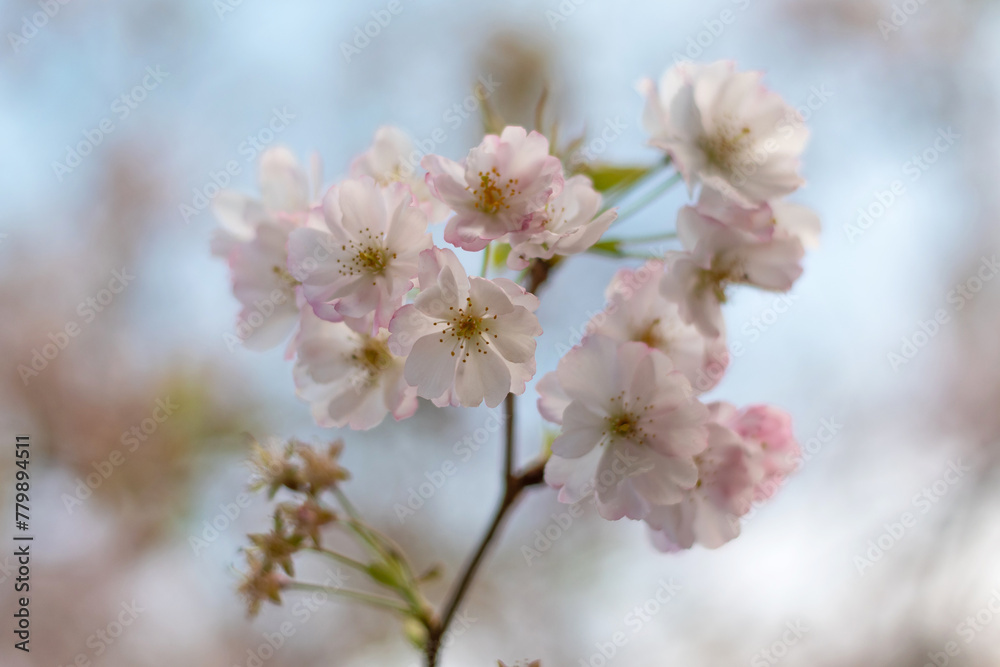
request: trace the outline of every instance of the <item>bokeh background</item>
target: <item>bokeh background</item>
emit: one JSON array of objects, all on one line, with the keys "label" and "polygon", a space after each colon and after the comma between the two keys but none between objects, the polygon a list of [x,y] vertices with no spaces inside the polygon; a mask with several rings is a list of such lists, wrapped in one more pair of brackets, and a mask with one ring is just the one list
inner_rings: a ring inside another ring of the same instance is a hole
[{"label": "bokeh background", "polygon": [[[0,547],[0,664],[7,666],[250,667],[269,633],[291,619],[297,633],[264,662],[273,667],[416,665],[417,659],[392,617],[333,601],[302,616],[271,606],[251,622],[234,592],[246,533],[265,529],[268,506],[260,496],[225,519],[247,484],[245,433],[345,440],[350,493],[365,514],[403,545],[420,568],[441,564],[445,577],[428,590],[437,601],[486,523],[499,493],[500,434],[489,410],[421,410],[411,421],[362,434],[321,432],[295,397],[289,363],[278,349],[261,355],[226,345],[238,311],[224,264],[210,257],[211,211],[182,215],[229,160],[241,166],[230,187],[255,191],[255,147],[277,110],[291,118],[272,140],[324,158],[326,186],[341,177],[381,124],[395,123],[422,140],[441,128],[448,138],[434,150],[457,160],[482,136],[479,118],[449,120],[481,75],[501,82],[491,99],[510,121],[527,123],[543,85],[567,136],[585,129],[593,139],[609,123],[625,127],[600,158],[648,163],[634,82],[658,74],[678,58],[737,60],[741,68],[765,70],[768,85],[806,111],[813,136],[803,164],[809,184],[793,198],[820,211],[825,225],[821,249],[808,254],[804,276],[786,302],[745,290],[726,312],[732,340],[741,350],[712,399],[775,403],[791,412],[807,455],[784,491],[746,520],[742,537],[721,549],[664,556],[650,547],[641,524],[599,522],[590,509],[530,564],[524,554],[561,510],[550,491],[534,490],[520,506],[470,594],[443,661],[457,667],[541,657],[543,666],[661,665],[986,666],[1000,661],[1000,520],[997,486],[1000,443],[1000,280],[990,280],[998,250],[1000,21],[995,3],[967,0],[689,0],[673,2],[399,0],[401,9],[365,46],[345,55],[357,32],[390,4],[384,1],[267,3],[257,0],[49,1],[50,18],[31,28],[45,2],[5,0],[0,11],[0,203],[0,383],[2,545],[13,544],[13,435],[32,436],[32,638],[30,655],[13,650],[13,547]],[[602,300],[603,288],[620,263],[589,255],[569,263],[545,290],[538,374],[549,370]],[[392,510],[448,460],[460,471],[404,522]],[[25,380],[16,370],[71,322],[81,330],[40,373]],[[636,235],[669,228],[684,194],[679,192],[626,225]],[[538,452],[543,428],[529,392],[520,402],[520,459]],[[153,414],[160,401],[172,414],[130,451],[121,438]],[[101,141],[68,172],[53,165],[90,133]],[[97,309],[80,306],[105,291],[117,270],[135,278]],[[78,503],[78,485],[115,456],[112,473]],[[149,67],[164,73],[131,108],[119,101],[145,78]],[[677,594],[637,616],[663,583],[676,584]],[[453,448],[468,436],[484,444],[466,461]],[[618,631],[628,639],[610,659],[600,654]],[[113,638],[120,615],[135,620]]]}]

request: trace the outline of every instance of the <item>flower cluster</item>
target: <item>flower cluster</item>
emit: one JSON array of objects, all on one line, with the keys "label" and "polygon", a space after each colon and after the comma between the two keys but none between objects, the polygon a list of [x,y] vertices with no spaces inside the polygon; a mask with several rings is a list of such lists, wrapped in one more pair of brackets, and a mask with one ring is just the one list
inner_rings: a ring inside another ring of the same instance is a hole
[{"label": "flower cluster", "polygon": [[[421,397],[437,406],[497,406],[511,395],[523,394],[536,373],[537,288],[566,257],[590,251],[623,259],[636,255],[620,248],[642,240],[604,238],[620,213],[604,201],[628,196],[633,185],[671,165],[693,200],[676,214],[676,248],[649,255],[644,265],[619,270],[606,290],[606,309],[590,321],[585,338],[537,383],[541,416],[560,426],[543,474],[562,502],[576,503],[592,495],[602,518],[646,521],[659,548],[716,547],[738,535],[740,519],[753,503],[767,499],[794,468],[798,451],[788,415],[768,406],[738,409],[703,397],[718,384],[729,364],[722,308],[736,285],[784,293],[800,278],[805,249],[818,243],[819,219],[810,210],[783,200],[803,183],[797,164],[808,135],[799,114],[760,84],[760,73],[737,72],[730,62],[682,64],[638,86],[646,101],[642,122],[663,159],[649,168],[618,168],[575,162],[567,168],[546,135],[513,125],[486,136],[460,161],[421,153],[401,130],[380,127],[370,148],[352,160],[346,177],[322,192],[310,193],[305,173],[287,149],[274,147],[261,157],[261,199],[223,192],[214,206],[223,226],[212,247],[229,260],[247,346],[261,349],[288,340],[296,388],[320,426],[370,430],[390,415],[398,421],[414,415]],[[328,517],[305,505],[281,513],[278,529],[317,542],[315,522]],[[275,488],[301,481],[301,470],[281,470],[267,482]],[[260,537],[261,562],[285,566],[281,555]],[[470,274],[463,260],[471,252],[484,253],[482,274]],[[455,249],[433,244],[436,223],[445,223],[439,235]],[[506,264],[510,277],[486,275]]]},{"label": "flower cluster", "polygon": [[341,441],[332,442],[324,453],[300,441],[294,440],[285,443],[273,443],[266,447],[255,443],[249,464],[252,471],[251,489],[266,489],[270,498],[284,488],[296,494],[296,500],[279,503],[273,516],[273,526],[271,532],[248,535],[252,546],[247,551],[248,570],[239,589],[252,616],[258,614],[262,601],[281,602],[280,594],[294,575],[293,556],[309,546],[320,548],[320,529],[339,520],[337,514],[321,502],[321,495],[334,489],[350,475],[338,462],[343,446]]},{"label": "flower cluster", "polygon": [[[370,429],[390,414],[398,421],[415,414],[418,395],[440,405],[496,407],[509,393],[521,394],[535,373],[535,339],[542,331],[534,314],[539,300],[511,279],[470,276],[454,251],[434,246],[427,226],[453,213],[444,230],[445,239],[459,248],[481,251],[491,243],[509,246],[508,265],[524,269],[533,260],[581,253],[597,242],[615,218],[615,211],[601,209],[602,198],[585,175],[566,176],[544,135],[509,126],[498,135],[487,135],[461,164],[435,155],[424,156],[425,178],[416,171],[413,144],[399,129],[385,126],[377,131],[372,147],[352,161],[349,176],[310,204],[306,195],[306,177],[286,148],[267,150],[261,160],[262,201],[225,191],[215,205],[223,228],[214,244],[216,252],[230,259],[235,293],[245,307],[239,323],[251,322],[248,347],[274,346],[296,329],[289,347],[297,389],[321,426]],[[281,302],[254,327],[249,316],[268,298]]]},{"label": "flower cluster", "polygon": [[591,321],[583,342],[564,356],[557,369],[538,382],[540,413],[562,427],[545,470],[546,482],[559,490],[559,501],[575,504],[592,494],[601,517],[646,521],[656,546],[669,552],[698,544],[715,548],[739,535],[739,520],[755,502],[767,499],[794,468],[800,453],[786,413],[759,405],[740,412],[726,403],[703,403],[700,396],[718,383],[729,363],[722,310],[732,285],[746,285],[777,292],[789,291],[801,273],[805,247],[817,244],[819,220],[809,209],[780,200],[802,184],[796,164],[808,136],[800,117],[777,96],[761,87],[759,73],[737,73],[729,62],[706,65],[682,64],[666,72],[658,84],[646,79],[638,87],[647,100],[643,120],[654,147],[663,149],[698,201],[679,210],[676,228],[682,247],[636,271],[620,270],[608,288],[606,310]]}]

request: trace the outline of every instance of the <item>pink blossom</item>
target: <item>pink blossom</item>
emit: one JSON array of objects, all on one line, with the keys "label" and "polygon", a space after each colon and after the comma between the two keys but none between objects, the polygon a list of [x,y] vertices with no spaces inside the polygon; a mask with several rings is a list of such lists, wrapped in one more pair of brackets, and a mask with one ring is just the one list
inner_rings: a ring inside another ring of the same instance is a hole
[{"label": "pink blossom", "polygon": [[664,296],[678,304],[681,318],[697,326],[707,337],[720,336],[724,328],[721,307],[727,300],[729,286],[737,284],[751,285],[768,291],[783,292],[789,291],[802,272],[800,262],[804,254],[802,242],[794,236],[774,233],[769,238],[708,218],[693,207],[684,207],[678,214],[677,230],[686,252],[670,252],[666,254],[667,270],[661,285]]},{"label": "pink blossom", "polygon": [[445,228],[445,241],[469,251],[483,250],[490,241],[499,239],[510,233],[521,233],[540,225],[544,208],[551,198],[558,195],[563,187],[562,166],[559,159],[549,154],[549,141],[535,130],[529,133],[522,127],[509,126],[499,135],[489,135],[460,163],[435,155],[425,156],[421,163],[428,171],[427,180],[432,192],[455,212]]},{"label": "pink blossom", "polygon": [[411,191],[403,183],[394,183],[387,187],[379,187],[374,180],[367,178],[348,180],[329,190],[323,201],[325,229],[296,229],[289,237],[289,273],[302,283],[304,296],[321,318],[336,322],[346,318],[362,318],[374,312],[373,326],[377,328],[385,327],[409,290],[413,287],[419,253],[431,246],[426,215],[414,205]]},{"label": "pink blossom", "polygon": [[406,355],[405,376],[408,382],[417,387],[419,395],[437,403],[473,407],[485,402],[490,408],[499,405],[509,393],[521,394],[535,372],[535,338],[542,332],[534,313],[539,301],[510,280],[469,277],[453,251],[433,248],[420,254],[419,282],[421,290],[412,304],[399,308],[389,324],[391,349],[398,355]]},{"label": "pink blossom", "polygon": [[517,270],[527,268],[532,258],[549,259],[557,255],[568,256],[584,252],[597,242],[617,217],[617,211],[613,209],[600,213],[602,199],[587,176],[575,175],[566,180],[562,192],[548,201],[526,231],[510,233],[507,238],[512,247],[508,257],[508,267]]},{"label": "pink blossom", "polygon": [[653,543],[663,551],[672,551],[689,548],[698,543],[709,548],[716,548],[740,534],[740,517],[747,514],[755,503],[770,499],[787,475],[795,469],[800,452],[791,430],[791,420],[787,414],[773,407],[760,405],[738,410],[729,403],[710,404],[711,420],[707,449],[695,458],[698,468],[698,482],[679,503],[654,508],[646,520],[652,531]]},{"label": "pink blossom", "polygon": [[762,501],[772,497],[786,477],[796,469],[801,458],[801,451],[792,429],[791,417],[785,412],[772,406],[764,405],[754,405],[739,411],[729,407],[725,421],[729,427],[739,434],[748,448],[761,465],[762,477],[755,482],[754,501]]},{"label": "pink blossom", "polygon": [[697,327],[684,321],[680,316],[678,305],[661,294],[660,287],[665,267],[661,261],[649,261],[637,270],[623,269],[617,272],[606,290],[606,308],[590,320],[586,331],[610,337],[620,342],[639,342],[661,351],[671,359],[675,369],[682,373],[698,393],[710,390],[720,381],[729,363],[729,357],[724,335],[708,337]]},{"label": "pink blossom", "polygon": [[793,192],[804,182],[797,172],[799,159],[809,136],[800,115],[777,95],[762,87],[760,72],[736,72],[734,62],[720,61],[712,64],[682,63],[665,72],[658,84],[647,78],[639,83],[638,90],[647,99],[642,122],[651,136],[651,144],[667,152],[692,192],[698,184],[714,189],[744,207],[751,208]]},{"label": "pink blossom", "polygon": [[391,353],[387,344],[388,330],[382,329],[370,335],[372,314],[363,326],[353,328],[346,323],[331,323],[316,317],[309,307],[302,310],[300,331],[296,339],[296,360],[293,373],[299,396],[309,403],[316,423],[324,427],[341,427],[346,425],[355,430],[367,430],[380,424],[389,413],[398,421],[412,416],[417,408],[416,389],[408,385],[403,376],[404,359]]},{"label": "pink blossom", "polygon": [[222,191],[213,201],[213,210],[221,226],[212,240],[212,253],[227,258],[231,271],[234,294],[243,306],[238,318],[237,335],[249,349],[263,350],[278,345],[292,332],[298,322],[298,282],[286,271],[288,238],[293,229],[316,223],[309,201],[308,177],[290,150],[279,146],[262,152],[259,169],[260,199],[228,190]]},{"label": "pink blossom", "polygon": [[574,504],[595,491],[599,513],[607,519],[644,518],[654,506],[679,502],[685,490],[692,488],[698,479],[694,456],[705,449],[707,410],[695,397],[689,382],[662,352],[641,343],[620,343],[603,335],[591,335],[562,358],[556,372],[541,379],[538,388],[541,397],[539,404],[543,416],[562,425],[562,431],[552,444],[552,455],[546,466],[545,477],[548,484],[560,490],[559,501]]},{"label": "pink blossom", "polygon": [[410,137],[400,129],[392,126],[382,126],[377,129],[371,147],[356,158],[351,164],[351,176],[355,178],[370,177],[383,186],[396,182],[403,182],[411,189],[419,207],[424,211],[431,222],[438,222],[444,219],[449,211],[447,206],[432,195],[426,182],[424,171],[418,168],[421,153],[416,150]]}]

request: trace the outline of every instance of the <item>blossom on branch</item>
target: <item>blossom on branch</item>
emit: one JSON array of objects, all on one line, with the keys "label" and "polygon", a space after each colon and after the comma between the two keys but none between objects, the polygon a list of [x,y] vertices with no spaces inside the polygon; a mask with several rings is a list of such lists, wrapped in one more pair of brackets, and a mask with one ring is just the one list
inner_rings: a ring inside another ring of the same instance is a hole
[{"label": "blossom on branch", "polygon": [[417,408],[416,389],[408,384],[403,377],[404,359],[391,353],[387,344],[388,332],[385,328],[372,335],[371,316],[356,330],[346,323],[335,323],[321,320],[307,306],[302,313],[302,323],[296,341],[296,361],[293,372],[299,396],[309,403],[315,422],[324,427],[349,427],[356,430],[367,430],[379,425],[389,413],[398,421],[412,416]]},{"label": "blossom on branch", "polygon": [[642,125],[651,136],[651,145],[667,152],[687,183],[690,193],[699,184],[717,191],[744,207],[751,208],[794,191],[804,182],[797,172],[800,155],[809,137],[800,114],[777,95],[762,86],[760,72],[737,72],[733,62],[721,61],[709,64],[681,63],[665,72],[658,83],[646,78],[639,83],[638,90],[646,99]]},{"label": "blossom on branch", "polygon": [[512,247],[507,260],[508,266],[512,269],[519,270],[527,268],[532,259],[551,259],[557,255],[568,256],[584,252],[597,242],[617,217],[617,211],[613,209],[600,213],[602,197],[594,188],[589,178],[583,175],[576,175],[566,179],[562,192],[550,199],[525,231],[510,233],[507,238]]},{"label": "blossom on branch", "polygon": [[666,258],[667,270],[660,285],[664,296],[678,304],[680,315],[685,321],[693,324],[708,337],[721,336],[724,327],[721,307],[727,300],[729,287],[736,284],[750,285],[770,291],[783,292],[789,291],[802,272],[801,260],[804,255],[804,248],[799,238],[775,229],[768,238],[707,217],[691,206],[679,211],[677,224],[678,234],[685,248],[685,252],[668,252]]},{"label": "blossom on branch", "polygon": [[562,431],[552,443],[552,455],[545,469],[546,482],[560,490],[559,501],[574,504],[595,491],[599,514],[608,519],[643,519],[654,506],[679,502],[685,492],[697,483],[697,468],[693,457],[706,448],[708,410],[696,398],[690,384],[665,354],[642,343],[620,343],[603,335],[591,335],[562,359],[555,373],[547,376],[539,383],[540,409],[544,417],[562,425]]},{"label": "blossom on branch", "polygon": [[413,195],[406,185],[397,182],[383,188],[368,177],[344,181],[326,194],[322,207],[325,229],[300,228],[290,234],[288,248],[289,273],[302,283],[304,297],[320,318],[339,322],[346,318],[364,318],[373,313],[373,328],[385,327],[407,293],[413,286],[417,271],[417,258],[421,251],[431,246],[431,238],[427,231],[427,216],[414,203]]},{"label": "blossom on branch", "polygon": [[549,140],[536,131],[528,133],[523,127],[509,126],[499,135],[486,135],[480,145],[472,149],[465,160],[459,163],[437,155],[426,155],[421,163],[427,171],[427,180],[432,192],[455,212],[445,228],[445,240],[458,247],[472,251],[483,250],[490,241],[499,239],[510,233],[518,234],[540,229],[546,204],[562,191],[564,181],[560,159],[549,154]]},{"label": "blossom on branch", "polygon": [[526,383],[535,373],[535,338],[542,332],[534,313],[539,301],[510,280],[469,277],[452,250],[433,248],[420,254],[419,282],[421,290],[412,304],[404,306],[396,312],[389,325],[389,345],[394,354],[406,356],[405,379],[417,388],[418,395],[442,405],[477,406],[484,402],[490,407],[498,406],[510,392],[522,394]]},{"label": "blossom on branch", "polygon": [[377,129],[371,147],[353,160],[350,167],[351,176],[355,178],[370,177],[384,187],[396,182],[401,182],[409,186],[420,207],[427,215],[430,222],[439,222],[448,215],[448,207],[431,194],[422,170],[418,169],[421,152],[416,149],[411,138],[400,129],[393,126],[382,126]]}]

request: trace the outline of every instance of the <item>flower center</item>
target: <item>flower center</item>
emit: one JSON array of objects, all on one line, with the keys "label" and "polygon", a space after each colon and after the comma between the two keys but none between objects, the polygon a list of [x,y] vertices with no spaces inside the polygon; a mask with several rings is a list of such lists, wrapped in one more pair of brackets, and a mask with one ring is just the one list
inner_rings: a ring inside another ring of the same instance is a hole
[{"label": "flower center", "polygon": [[708,164],[726,175],[735,173],[739,160],[745,152],[748,146],[750,138],[750,129],[744,126],[740,131],[735,132],[721,128],[713,135],[704,135],[697,140],[697,146],[703,153]]},{"label": "flower center", "polygon": [[368,227],[362,231],[362,239],[349,241],[341,246],[341,250],[347,254],[348,258],[339,258],[335,260],[339,267],[339,273],[343,276],[352,276],[357,274],[382,275],[396,257],[395,253],[386,248],[381,235],[373,233]]},{"label": "flower center", "polygon": [[357,381],[361,384],[368,385],[374,383],[381,372],[385,370],[391,365],[393,357],[385,340],[375,337],[365,336],[362,344],[351,353],[350,358],[360,371]]},{"label": "flower center", "polygon": [[481,318],[460,311],[459,317],[452,322],[452,328],[455,336],[461,339],[469,340],[479,335],[483,322]]},{"label": "flower center", "polygon": [[285,267],[274,265],[271,270],[277,278],[288,285],[289,287],[294,288],[301,284]]},{"label": "flower center", "polygon": [[368,246],[360,250],[357,254],[357,262],[370,273],[382,273],[388,265],[388,253],[384,248],[372,246]]},{"label": "flower center", "polygon": [[[652,409],[652,405],[647,405],[640,407],[634,405],[630,407],[629,402],[625,397],[624,391],[611,399],[612,406],[605,420],[604,436],[612,441],[618,438],[625,438],[638,445],[644,445],[649,434],[643,424],[644,413]],[[639,398],[633,398],[633,403],[643,404],[643,400]]]},{"label": "flower center", "polygon": [[502,183],[500,174],[494,166],[489,172],[479,172],[479,184],[474,191],[476,198],[475,208],[485,213],[494,214],[511,207],[506,201],[520,192],[515,188],[519,179],[507,179],[506,184]]},{"label": "flower center", "polygon": [[485,307],[483,315],[476,315],[470,298],[466,298],[467,307],[456,311],[454,307],[449,308],[456,313],[448,319],[436,321],[435,326],[444,326],[439,335],[439,342],[444,343],[446,336],[458,340],[458,351],[452,351],[451,355],[462,354],[462,363],[466,363],[466,359],[473,351],[478,353],[487,354],[485,347],[490,345],[490,337],[497,339],[497,333],[490,333],[490,327],[486,325],[490,319],[496,319],[497,315],[489,316],[488,311],[490,307]]},{"label": "flower center", "polygon": [[635,417],[631,414],[626,413],[608,419],[609,427],[612,433],[621,436],[627,436],[637,429],[638,425]]},{"label": "flower center", "polygon": [[658,326],[661,320],[658,318],[653,320],[643,329],[636,332],[631,339],[635,342],[641,342],[652,348],[660,348],[664,345],[664,341],[658,331]]},{"label": "flower center", "polygon": [[712,261],[712,267],[701,271],[695,287],[696,291],[701,292],[705,290],[711,290],[716,299],[724,305],[727,300],[726,290],[730,284],[746,282],[748,278],[744,269],[738,261],[719,256]]},{"label": "flower center", "polygon": [[403,172],[402,166],[397,164],[390,171],[379,174],[376,180],[378,184],[384,187],[388,186],[396,182],[402,182],[406,180],[406,176]]}]

